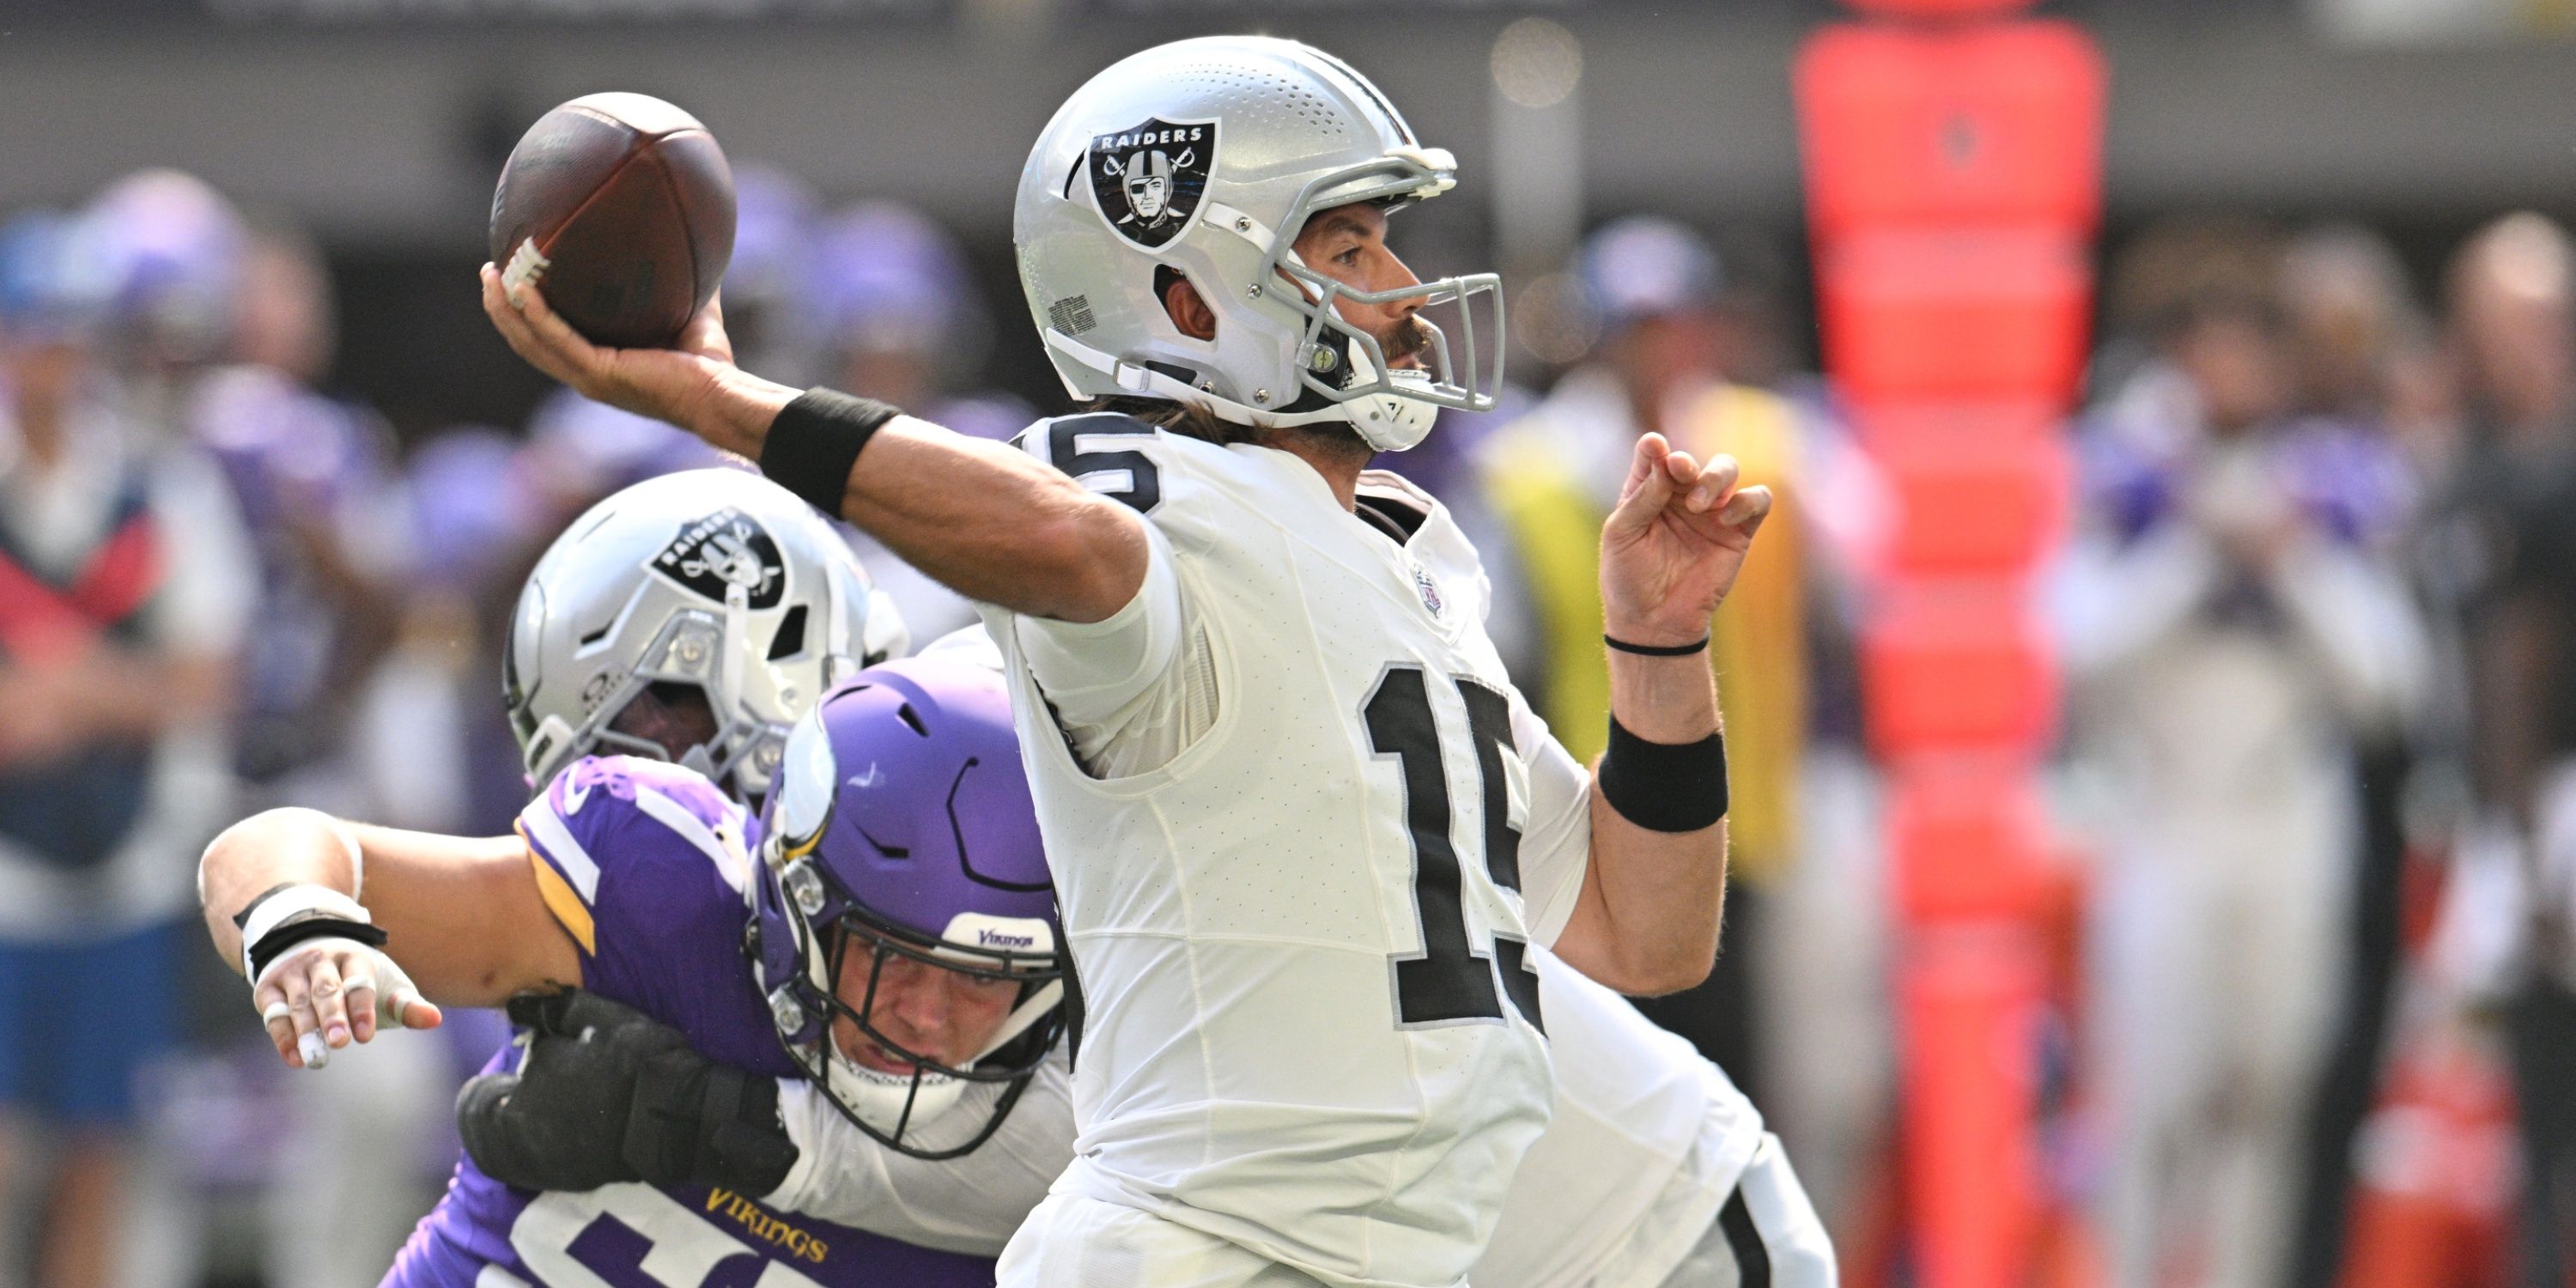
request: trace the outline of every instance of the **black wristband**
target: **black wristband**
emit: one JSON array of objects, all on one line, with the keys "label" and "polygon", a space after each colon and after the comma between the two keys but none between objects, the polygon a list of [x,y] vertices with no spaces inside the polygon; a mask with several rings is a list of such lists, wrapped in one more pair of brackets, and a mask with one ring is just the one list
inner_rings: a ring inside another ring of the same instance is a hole
[{"label": "black wristband", "polygon": [[1603,638],[1604,644],[1612,650],[1643,656],[1658,657],[1674,657],[1692,655],[1706,650],[1711,642],[1711,636],[1704,635],[1694,643],[1670,646],[1653,646],[1630,643],[1605,634]]},{"label": "black wristband", "polygon": [[300,914],[268,931],[248,951],[250,977],[255,983],[271,962],[299,943],[322,937],[347,938],[375,948],[382,948],[390,940],[386,931],[374,926],[317,912],[311,915]]},{"label": "black wristband", "polygon": [[810,389],[781,409],[772,420],[761,447],[759,463],[762,474],[829,516],[840,517],[851,470],[870,437],[901,411],[888,404],[819,387]]},{"label": "black wristband", "polygon": [[1672,833],[1695,832],[1724,819],[1729,803],[1723,737],[1720,732],[1688,745],[1648,742],[1629,731],[1613,716],[1609,721],[1608,747],[1594,775],[1606,802],[1625,819],[1648,830]]}]

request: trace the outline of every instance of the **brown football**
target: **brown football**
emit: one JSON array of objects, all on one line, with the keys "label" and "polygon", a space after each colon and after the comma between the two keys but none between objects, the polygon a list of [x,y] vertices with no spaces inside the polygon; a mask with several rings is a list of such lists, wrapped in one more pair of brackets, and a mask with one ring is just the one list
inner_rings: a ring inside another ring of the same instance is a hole
[{"label": "brown football", "polygon": [[554,311],[595,343],[617,347],[667,347],[715,291],[729,262],[735,234],[735,194],[729,166],[713,136],[690,114],[659,98],[633,93],[598,93],[571,100],[546,113],[519,139],[502,172],[489,215],[490,256],[509,281],[535,281]]}]

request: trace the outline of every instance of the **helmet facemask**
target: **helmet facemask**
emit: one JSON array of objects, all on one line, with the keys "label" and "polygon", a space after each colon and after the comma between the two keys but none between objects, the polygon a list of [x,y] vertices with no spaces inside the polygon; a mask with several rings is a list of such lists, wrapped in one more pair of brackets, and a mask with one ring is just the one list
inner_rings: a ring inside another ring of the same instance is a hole
[{"label": "helmet facemask", "polygon": [[[783,834],[768,842],[767,864],[791,934],[795,975],[769,993],[774,1020],[788,1055],[840,1114],[877,1141],[907,1155],[934,1161],[974,1151],[996,1131],[1064,1032],[1063,971],[1056,953],[974,947],[946,937],[928,938],[871,916],[825,868],[788,844]],[[1010,1011],[976,1054],[959,1066],[906,1046],[871,1020],[890,963],[899,960],[1016,988]],[[982,1123],[959,1141],[951,1131],[935,1144],[924,1136],[978,1084],[1000,1087]],[[888,1056],[913,1067],[908,1074],[871,1069],[843,1052],[843,1034],[854,1034]],[[855,1004],[841,995],[837,982],[862,969],[867,986]]]},{"label": "helmet facemask", "polygon": [[[1401,450],[1418,444],[1439,409],[1486,411],[1496,406],[1502,378],[1506,318],[1499,274],[1454,275],[1382,291],[1363,291],[1308,266],[1293,246],[1310,217],[1341,206],[1372,203],[1389,212],[1454,185],[1448,153],[1436,151],[1388,156],[1314,179],[1299,193],[1280,229],[1267,231],[1240,218],[1224,226],[1266,248],[1262,281],[1246,295],[1271,298],[1301,319],[1304,325],[1293,352],[1301,395],[1273,420],[1284,425],[1345,418],[1367,443],[1378,450]],[[1344,319],[1343,303],[1380,308],[1420,301],[1409,322],[1428,334],[1416,367],[1399,367],[1376,336]],[[1436,319],[1434,309],[1447,315],[1458,332],[1458,344]],[[1481,337],[1475,313],[1490,309],[1491,322]],[[1299,289],[1278,290],[1283,278]]]},{"label": "helmet facemask", "polygon": [[[577,725],[555,714],[521,733],[531,783],[543,783],[576,757],[593,754],[624,754],[679,764],[748,799],[765,794],[783,751],[787,726],[758,719],[739,698],[750,644],[745,613],[735,594],[722,614],[695,609],[675,612],[644,649],[637,664],[604,693]],[[661,742],[614,728],[619,717],[658,685],[688,686],[704,694],[717,728],[712,737],[675,755]],[[513,717],[524,717],[524,708],[513,702]]]}]

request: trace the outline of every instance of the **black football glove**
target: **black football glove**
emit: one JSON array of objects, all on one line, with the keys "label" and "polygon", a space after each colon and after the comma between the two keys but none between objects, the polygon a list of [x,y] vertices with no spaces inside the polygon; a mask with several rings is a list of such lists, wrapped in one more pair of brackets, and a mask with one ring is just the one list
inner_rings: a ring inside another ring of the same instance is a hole
[{"label": "black football glove", "polygon": [[717,1185],[753,1196],[769,1194],[783,1182],[799,1155],[779,1121],[775,1081],[708,1060],[691,1049],[682,1033],[621,1004],[579,989],[514,997],[506,1009],[511,1020],[526,1030],[527,1053],[516,1073],[485,1074],[468,1081],[457,1097],[458,1126],[466,1151],[482,1171],[507,1185],[536,1190],[582,1191],[617,1182]]}]

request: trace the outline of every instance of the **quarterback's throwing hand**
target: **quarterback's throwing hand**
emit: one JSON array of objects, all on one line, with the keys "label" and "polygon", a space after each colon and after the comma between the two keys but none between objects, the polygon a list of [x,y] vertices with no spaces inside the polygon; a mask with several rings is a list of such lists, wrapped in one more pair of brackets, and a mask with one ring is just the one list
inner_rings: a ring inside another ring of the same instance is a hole
[{"label": "quarterback's throwing hand", "polygon": [[553,312],[534,283],[505,287],[500,271],[488,263],[481,270],[482,305],[487,316],[515,352],[538,369],[589,398],[641,415],[690,427],[693,407],[734,365],[730,342],[723,329],[719,299],[711,298],[670,349],[604,348],[591,342]]},{"label": "quarterback's throwing hand", "polygon": [[1738,486],[1738,465],[1732,457],[1719,455],[1704,466],[1654,432],[1639,439],[1619,504],[1603,527],[1601,568],[1606,630],[1614,637],[1646,646],[1686,645],[1707,635],[1711,615],[1735,581],[1756,531],[1770,511],[1773,497],[1765,486]]}]

